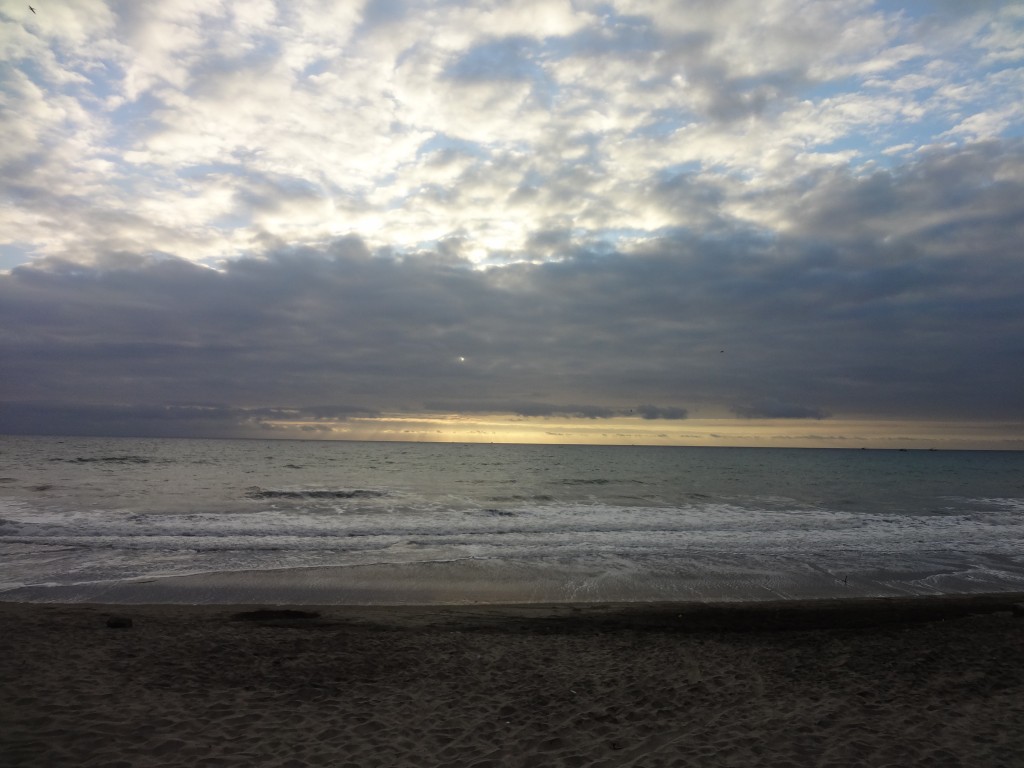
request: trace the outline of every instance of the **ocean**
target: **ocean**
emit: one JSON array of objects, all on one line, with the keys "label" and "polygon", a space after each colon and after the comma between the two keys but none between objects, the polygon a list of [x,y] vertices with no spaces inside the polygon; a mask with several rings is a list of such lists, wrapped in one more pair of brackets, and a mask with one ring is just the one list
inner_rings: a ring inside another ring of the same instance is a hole
[{"label": "ocean", "polygon": [[254,440],[4,437],[0,439],[0,601],[410,603],[772,600],[806,598],[1024,591],[1024,452],[517,445]]}]

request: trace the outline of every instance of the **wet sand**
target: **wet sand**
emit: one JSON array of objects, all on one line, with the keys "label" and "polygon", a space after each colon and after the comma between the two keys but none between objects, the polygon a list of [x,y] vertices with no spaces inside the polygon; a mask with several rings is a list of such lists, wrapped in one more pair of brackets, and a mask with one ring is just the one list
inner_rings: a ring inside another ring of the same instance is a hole
[{"label": "wet sand", "polygon": [[[973,596],[723,604],[639,604],[275,607],[212,605],[115,605],[0,603],[0,765],[13,766],[638,766],[1024,766],[1024,619],[1011,611],[1024,595]],[[131,627],[108,627],[110,619],[130,618]]]}]

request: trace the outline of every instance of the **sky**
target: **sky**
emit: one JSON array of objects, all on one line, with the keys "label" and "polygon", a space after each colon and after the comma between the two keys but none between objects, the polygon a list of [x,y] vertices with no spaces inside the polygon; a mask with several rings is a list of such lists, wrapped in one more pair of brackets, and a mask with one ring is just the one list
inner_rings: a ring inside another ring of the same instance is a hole
[{"label": "sky", "polygon": [[1024,449],[1024,2],[844,0],[512,0],[66,1],[0,2],[0,433],[528,442]]}]

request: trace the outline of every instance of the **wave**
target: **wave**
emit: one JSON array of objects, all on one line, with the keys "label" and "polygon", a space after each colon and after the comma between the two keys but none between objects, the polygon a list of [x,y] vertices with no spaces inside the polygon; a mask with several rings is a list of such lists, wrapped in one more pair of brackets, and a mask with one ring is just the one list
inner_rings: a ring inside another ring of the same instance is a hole
[{"label": "wave", "polygon": [[257,486],[249,488],[246,494],[246,498],[257,499],[342,499],[375,498],[383,497],[388,494],[384,491],[365,489],[343,489],[329,490],[315,489],[281,490],[264,489]]},{"label": "wave", "polygon": [[76,464],[89,463],[106,463],[129,464],[149,464],[152,460],[146,457],[130,455],[122,456],[96,457],[78,457],[71,459],[53,458],[51,461]]},{"label": "wave", "polygon": [[528,502],[532,501],[549,502],[556,500],[554,496],[548,494],[526,495],[512,494],[514,495],[493,496],[488,499],[493,502]]}]

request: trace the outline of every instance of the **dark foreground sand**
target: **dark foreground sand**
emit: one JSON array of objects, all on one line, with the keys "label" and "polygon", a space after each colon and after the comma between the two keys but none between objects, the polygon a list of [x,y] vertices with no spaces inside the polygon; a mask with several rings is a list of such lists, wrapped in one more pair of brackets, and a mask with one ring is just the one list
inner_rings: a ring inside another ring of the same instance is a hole
[{"label": "dark foreground sand", "polygon": [[[103,606],[0,603],[0,766],[529,766],[1024,766],[1024,620],[1009,611],[1024,595],[982,597],[713,606],[662,605],[323,607],[315,619],[271,614],[237,617],[255,606]],[[107,628],[109,616],[129,616],[131,628]]]}]

